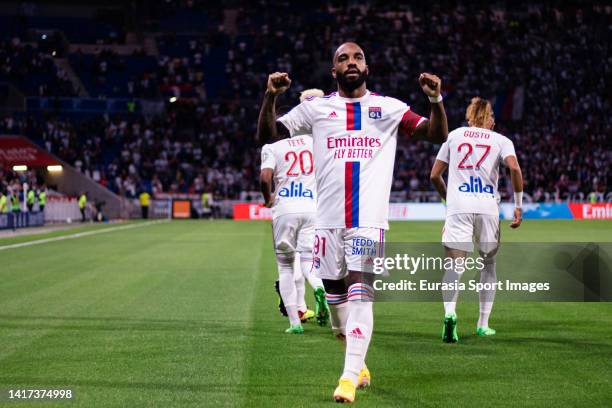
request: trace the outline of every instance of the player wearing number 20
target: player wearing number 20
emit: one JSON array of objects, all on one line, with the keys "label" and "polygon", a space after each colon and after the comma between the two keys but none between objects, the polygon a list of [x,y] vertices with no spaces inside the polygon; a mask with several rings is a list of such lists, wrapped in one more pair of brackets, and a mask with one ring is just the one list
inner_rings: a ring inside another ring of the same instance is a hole
[{"label": "player wearing number 20", "polygon": [[[303,301],[303,292],[294,278],[294,267],[295,253],[299,253],[300,270],[298,275],[302,275],[314,289],[316,302],[316,320],[321,325],[326,325],[329,319],[329,312],[321,279],[310,273],[312,264],[312,249],[314,237],[314,226],[316,211],[316,190],[315,171],[312,153],[312,138],[302,135],[280,140],[274,143],[263,145],[261,153],[261,190],[267,207],[272,207],[274,244],[279,274],[279,289],[290,323],[287,333],[302,334],[303,330],[298,311],[300,305]],[[319,90],[307,90],[302,93],[301,100],[314,95],[322,96],[323,92]],[[275,187],[274,194],[271,193],[273,182]]]},{"label": "player wearing number 20", "polygon": [[[475,239],[480,253],[484,258],[484,267],[480,272],[480,282],[486,284],[485,289],[479,292],[480,304],[480,315],[476,333],[480,336],[489,336],[495,334],[495,330],[489,328],[488,322],[494,300],[496,283],[495,256],[498,246],[500,233],[499,224],[499,200],[498,185],[499,167],[502,162],[509,168],[515,197],[514,221],[509,226],[516,229],[520,224],[522,217],[521,209],[523,185],[521,172],[512,141],[506,137],[492,130],[495,124],[491,104],[486,100],[474,97],[466,112],[466,117],[469,127],[461,127],[449,133],[448,140],[441,146],[431,173],[431,180],[441,196],[447,203],[446,219],[442,240],[449,256],[460,259],[473,250],[473,239]],[[458,295],[458,290],[443,291],[445,314],[442,337],[444,342],[453,343],[458,341],[455,307]],[[458,283],[464,268],[451,268],[445,271],[444,282],[451,284]],[[447,188],[442,175],[447,168],[449,169]]]}]

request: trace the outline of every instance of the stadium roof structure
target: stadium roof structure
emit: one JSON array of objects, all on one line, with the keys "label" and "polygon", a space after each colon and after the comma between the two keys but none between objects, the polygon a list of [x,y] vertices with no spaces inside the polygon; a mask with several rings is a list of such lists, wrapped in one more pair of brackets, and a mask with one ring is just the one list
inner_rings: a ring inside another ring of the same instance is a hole
[{"label": "stadium roof structure", "polygon": [[34,167],[40,167],[61,165],[61,163],[51,155],[24,137],[15,135],[0,135],[0,166],[8,168],[15,166],[25,165],[29,168]]}]

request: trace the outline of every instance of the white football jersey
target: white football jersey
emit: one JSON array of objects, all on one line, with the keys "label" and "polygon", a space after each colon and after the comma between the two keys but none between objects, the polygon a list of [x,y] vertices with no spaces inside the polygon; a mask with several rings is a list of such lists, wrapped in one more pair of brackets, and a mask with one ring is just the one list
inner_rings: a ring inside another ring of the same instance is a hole
[{"label": "white football jersey", "polygon": [[398,131],[410,138],[416,126],[426,119],[412,112],[406,104],[398,100],[367,91],[362,98],[344,98],[335,93],[322,97],[308,98],[278,120],[286,126],[292,135],[307,134],[312,135],[314,160],[318,194],[316,228],[353,228],[357,227],[388,228],[388,210]]},{"label": "white football jersey", "polygon": [[513,143],[506,137],[494,131],[475,127],[461,127],[449,133],[447,141],[443,144],[436,159],[448,163],[447,208],[447,215],[469,213],[499,215],[499,205],[500,197],[498,189],[499,165],[507,156],[516,156]]},{"label": "white football jersey", "polygon": [[264,145],[261,151],[261,169],[269,168],[273,170],[275,187],[272,213],[273,219],[285,214],[316,212],[316,184],[312,151],[312,138],[303,135],[280,140],[271,144]]}]

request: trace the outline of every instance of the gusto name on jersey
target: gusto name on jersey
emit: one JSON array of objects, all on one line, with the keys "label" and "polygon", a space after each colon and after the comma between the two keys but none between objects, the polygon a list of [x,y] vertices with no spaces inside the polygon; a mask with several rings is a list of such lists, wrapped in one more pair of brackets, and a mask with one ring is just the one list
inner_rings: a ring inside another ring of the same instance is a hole
[{"label": "gusto name on jersey", "polygon": [[465,136],[463,137],[474,138],[488,139],[490,138],[490,134],[488,133],[475,131],[473,130],[466,130],[463,135]]},{"label": "gusto name on jersey", "polygon": [[300,197],[314,199],[312,190],[305,188],[304,187],[303,183],[296,183],[292,181],[290,185],[279,190],[278,196],[283,197],[291,198]]},{"label": "gusto name on jersey", "polygon": [[476,177],[470,176],[470,181],[464,183],[459,186],[459,191],[467,193],[485,193],[490,194],[494,196],[495,195],[493,186],[489,184],[484,184],[480,177]]}]

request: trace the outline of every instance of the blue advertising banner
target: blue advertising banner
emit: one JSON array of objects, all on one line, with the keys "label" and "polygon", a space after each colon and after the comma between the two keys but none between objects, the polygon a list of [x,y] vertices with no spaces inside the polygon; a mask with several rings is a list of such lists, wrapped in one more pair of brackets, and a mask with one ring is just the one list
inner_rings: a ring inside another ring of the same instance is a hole
[{"label": "blue advertising banner", "polygon": [[13,229],[40,226],[44,226],[44,214],[41,212],[35,212],[31,213],[23,212],[17,213],[6,213],[0,214],[0,230],[5,229]]},{"label": "blue advertising banner", "polygon": [[[528,204],[523,204],[523,219],[573,219],[574,217],[568,205],[564,203],[560,204],[548,204],[530,203]],[[511,220],[513,218],[514,204],[510,203],[502,203],[500,207],[501,211],[501,219]]]}]

